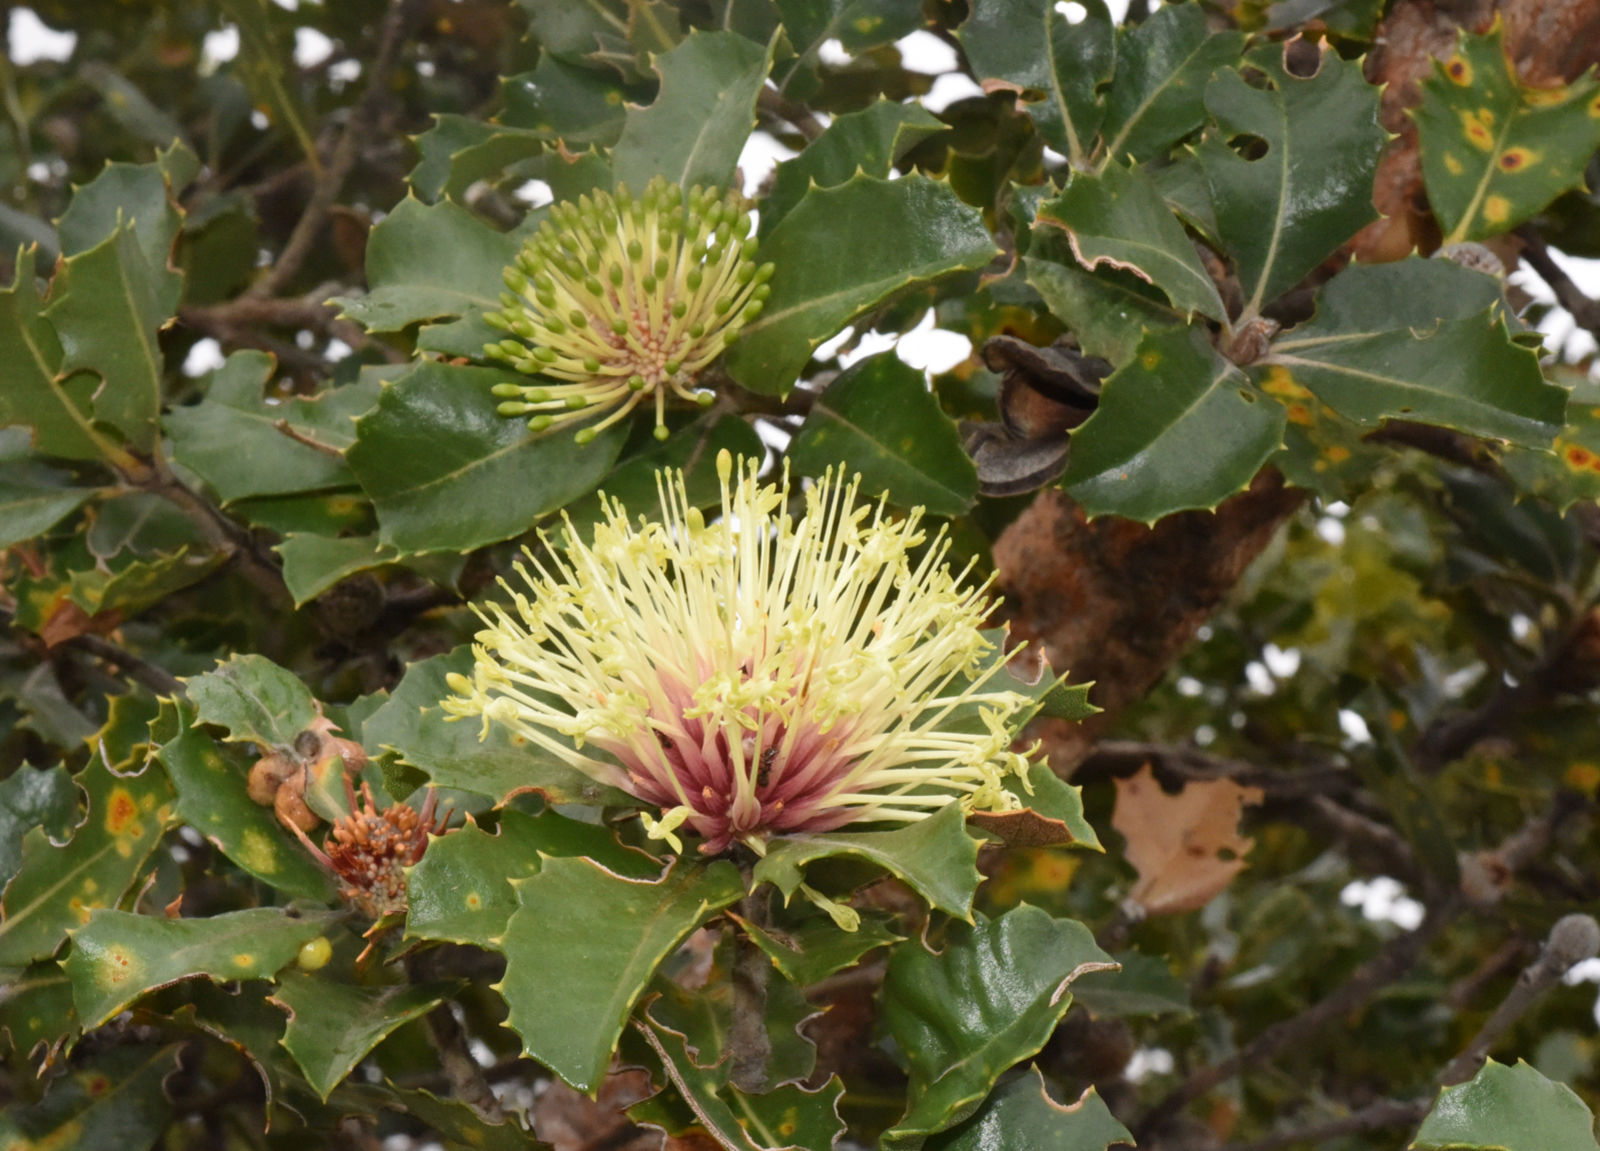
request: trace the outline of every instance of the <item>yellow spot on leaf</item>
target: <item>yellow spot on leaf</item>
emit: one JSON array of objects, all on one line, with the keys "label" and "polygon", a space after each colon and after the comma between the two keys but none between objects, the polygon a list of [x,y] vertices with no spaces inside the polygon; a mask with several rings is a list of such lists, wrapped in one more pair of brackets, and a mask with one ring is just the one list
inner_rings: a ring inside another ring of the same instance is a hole
[{"label": "yellow spot on leaf", "polygon": [[1269,370],[1261,387],[1270,395],[1285,399],[1303,400],[1310,397],[1310,392],[1293,380],[1291,373],[1283,366],[1273,366]]},{"label": "yellow spot on leaf", "polygon": [[277,852],[273,843],[264,832],[254,829],[244,831],[238,846],[230,853],[238,863],[253,873],[261,875],[271,875],[277,871],[279,862]]},{"label": "yellow spot on leaf", "polygon": [[1506,149],[1502,154],[1497,162],[1498,166],[1502,171],[1510,173],[1519,171],[1540,159],[1540,154],[1528,148],[1519,146]]},{"label": "yellow spot on leaf", "polygon": [[1509,219],[1511,211],[1511,204],[1504,196],[1492,195],[1485,199],[1482,213],[1485,220],[1492,224],[1502,224]]},{"label": "yellow spot on leaf", "polygon": [[238,953],[233,957],[233,961],[236,966],[243,968],[250,968],[254,966],[256,961],[254,956],[246,953]]},{"label": "yellow spot on leaf", "polygon": [[1460,86],[1471,86],[1473,72],[1470,62],[1460,55],[1455,55],[1446,63],[1445,68],[1446,73],[1453,82]]},{"label": "yellow spot on leaf", "polygon": [[1572,97],[1572,89],[1568,87],[1558,87],[1554,88],[1533,88],[1523,89],[1522,96],[1524,104],[1530,107],[1542,108],[1556,106],[1566,102]]},{"label": "yellow spot on leaf", "polygon": [[113,790],[108,800],[105,826],[110,833],[117,836],[130,835],[137,837],[143,830],[137,822],[139,812],[137,803],[126,789],[118,787]]},{"label": "yellow spot on leaf", "polygon": [[1569,787],[1585,792],[1591,792],[1600,787],[1600,767],[1593,763],[1580,761],[1570,765],[1565,774],[1564,781]]},{"label": "yellow spot on leaf", "polygon": [[482,900],[477,893],[468,893],[465,897],[465,904],[470,909],[475,910],[481,907]]},{"label": "yellow spot on leaf", "polygon": [[1443,156],[1443,162],[1447,170],[1452,175],[1461,175],[1463,171],[1463,165],[1453,153],[1446,152]]},{"label": "yellow spot on leaf", "polygon": [[1587,114],[1592,118],[1600,119],[1600,95],[1598,95],[1590,101],[1587,107]]},{"label": "yellow spot on leaf", "polygon": [[1331,463],[1338,464],[1347,461],[1351,455],[1350,450],[1342,445],[1335,444],[1326,448],[1323,454]]},{"label": "yellow spot on leaf", "polygon": [[1502,771],[1500,764],[1491,762],[1485,766],[1484,779],[1486,786],[1497,787],[1501,786],[1503,778]]},{"label": "yellow spot on leaf", "polygon": [[1494,138],[1489,126],[1478,116],[1464,110],[1460,115],[1464,134],[1469,143],[1479,150],[1486,152],[1493,150]]},{"label": "yellow spot on leaf", "polygon": [[97,973],[96,982],[105,987],[115,988],[137,977],[142,971],[144,965],[136,958],[119,949],[111,949],[107,953],[104,961]]},{"label": "yellow spot on leaf", "polygon": [[1146,370],[1153,371],[1161,364],[1161,357],[1159,352],[1151,351],[1144,354],[1140,359],[1140,363]]},{"label": "yellow spot on leaf", "polygon": [[1312,426],[1315,422],[1310,410],[1303,404],[1295,403],[1288,406],[1287,413],[1287,418],[1290,422],[1300,426]]}]

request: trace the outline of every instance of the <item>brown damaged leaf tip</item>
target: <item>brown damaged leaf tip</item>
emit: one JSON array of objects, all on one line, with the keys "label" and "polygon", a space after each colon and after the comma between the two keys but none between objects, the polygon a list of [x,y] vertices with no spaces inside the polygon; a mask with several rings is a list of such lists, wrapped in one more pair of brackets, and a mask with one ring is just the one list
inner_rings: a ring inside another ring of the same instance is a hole
[{"label": "brown damaged leaf tip", "polygon": [[1190,782],[1174,796],[1164,792],[1147,763],[1136,775],[1116,781],[1117,795],[1111,824],[1126,839],[1126,857],[1139,873],[1139,880],[1128,897],[1148,914],[1175,914],[1201,908],[1222,891],[1246,865],[1244,858],[1255,842],[1239,834],[1238,827],[1243,808],[1261,803],[1264,791],[1222,780]]}]

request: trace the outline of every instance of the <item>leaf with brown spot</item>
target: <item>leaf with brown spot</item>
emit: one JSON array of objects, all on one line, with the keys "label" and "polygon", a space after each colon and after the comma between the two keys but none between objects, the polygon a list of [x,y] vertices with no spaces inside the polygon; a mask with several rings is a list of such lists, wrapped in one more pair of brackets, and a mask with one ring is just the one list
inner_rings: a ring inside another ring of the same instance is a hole
[{"label": "leaf with brown spot", "polygon": [[1190,782],[1176,795],[1165,794],[1147,763],[1136,775],[1116,781],[1117,795],[1111,825],[1126,838],[1126,857],[1141,877],[1129,897],[1150,914],[1171,914],[1200,909],[1227,886],[1246,865],[1244,858],[1255,842],[1238,834],[1238,825],[1243,807],[1261,803],[1263,790],[1220,780]]}]

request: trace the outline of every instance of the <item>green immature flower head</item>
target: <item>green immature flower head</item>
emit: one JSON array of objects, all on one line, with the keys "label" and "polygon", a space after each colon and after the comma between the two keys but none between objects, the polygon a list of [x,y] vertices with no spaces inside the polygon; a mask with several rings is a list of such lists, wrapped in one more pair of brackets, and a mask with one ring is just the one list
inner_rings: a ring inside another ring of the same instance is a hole
[{"label": "green immature flower head", "polygon": [[756,265],[749,206],[737,193],[694,187],[687,192],[657,176],[636,198],[623,186],[556,205],[504,275],[503,309],[485,318],[507,338],[485,346],[486,355],[533,379],[496,385],[502,416],[527,417],[534,431],[607,413],[598,423],[587,423],[576,435],[581,444],[644,402],[655,402],[657,439],[667,438],[664,416],[669,394],[705,406],[713,397],[695,387],[698,376],[762,310],[774,265]]}]

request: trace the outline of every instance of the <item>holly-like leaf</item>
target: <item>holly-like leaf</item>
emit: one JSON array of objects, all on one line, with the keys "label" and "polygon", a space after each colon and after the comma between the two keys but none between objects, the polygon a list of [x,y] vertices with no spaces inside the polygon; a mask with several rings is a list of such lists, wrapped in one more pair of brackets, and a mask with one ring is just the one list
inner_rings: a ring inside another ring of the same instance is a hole
[{"label": "holly-like leaf", "polygon": [[509,1007],[508,1025],[522,1037],[525,1050],[578,1090],[592,1091],[601,1080],[632,1007],[662,961],[702,922],[745,895],[739,870],[725,860],[706,864],[681,858],[655,882],[628,880],[587,859],[546,859],[538,874],[513,882],[519,902],[500,945],[507,958],[506,974],[499,988]]},{"label": "holly-like leaf", "polygon": [[69,933],[74,946],[62,966],[72,981],[77,1012],[87,1027],[100,1026],[147,992],[192,977],[205,976],[218,981],[270,978],[294,959],[302,946],[324,933],[334,914],[295,917],[278,908],[254,908],[201,919],[174,919],[102,909],[93,912],[87,925]]},{"label": "holly-like leaf", "polygon": [[935,1136],[924,1145],[927,1151],[1009,1151],[1013,1148],[1049,1148],[1053,1151],[1105,1151],[1114,1144],[1133,1144],[1133,1137],[1114,1116],[1092,1086],[1075,1103],[1065,1106],[1052,1099],[1036,1066],[997,1089],[974,1116],[952,1129]]},{"label": "holly-like leaf", "polygon": [[[507,170],[541,154],[551,133],[493,123],[449,113],[435,116],[434,127],[413,139],[421,159],[408,178],[412,189],[424,202],[435,203],[443,196],[458,200],[479,180],[497,180]],[[568,68],[554,57],[545,56],[539,67]],[[507,81],[507,96],[517,89],[518,77]],[[597,75],[591,71],[572,69],[584,77]]]},{"label": "holly-like leaf", "polygon": [[1377,214],[1372,202],[1372,181],[1387,134],[1377,122],[1378,90],[1363,79],[1359,63],[1347,63],[1324,44],[1318,71],[1310,77],[1295,76],[1283,64],[1284,47],[1270,45],[1249,54],[1246,61],[1266,76],[1266,86],[1254,86],[1233,69],[1218,72],[1206,90],[1205,102],[1219,129],[1201,143],[1198,153],[1211,191],[1219,235],[1247,296],[1245,314],[1252,315],[1293,286]]},{"label": "holly-like leaf", "polygon": [[1161,289],[1179,313],[1197,312],[1221,322],[1227,314],[1214,284],[1201,263],[1194,246],[1153,185],[1141,172],[1112,164],[1097,174],[1074,173],[1062,194],[1040,205],[1037,223],[1064,228],[1078,261],[1091,272],[1103,263],[1130,271]]},{"label": "holly-like leaf", "polygon": [[384,544],[374,535],[335,537],[307,532],[290,532],[274,548],[281,558],[284,583],[299,608],[351,575],[400,561],[406,556],[397,549]]},{"label": "holly-like leaf", "polygon": [[[497,118],[503,126],[542,138],[561,141],[571,153],[592,145],[611,148],[622,134],[628,103],[637,104],[648,98],[649,87],[625,84],[616,73],[583,67],[546,53],[532,71],[506,78],[504,88],[505,108]],[[496,146],[486,141],[483,150]],[[508,140],[497,147],[510,147]],[[453,173],[459,165],[452,160]]]},{"label": "holly-like leaf", "polygon": [[458,983],[403,984],[388,986],[360,986],[342,983],[293,969],[285,973],[270,1000],[288,1012],[289,1018],[282,1042],[312,1087],[324,1101],[374,1047],[403,1024],[421,1017],[459,990]]},{"label": "holly-like leaf", "polygon": [[953,924],[942,952],[935,955],[920,945],[901,946],[891,955],[883,990],[883,1016],[910,1069],[909,1110],[883,1138],[885,1148],[917,1147],[927,1136],[946,1129],[973,1113],[1004,1071],[1038,1052],[1072,1003],[1067,988],[1081,975],[1115,966],[1080,923],[1053,918],[1038,908],[1023,905],[994,920],[980,916],[974,925]]},{"label": "holly-like leaf", "polygon": [[1106,163],[1120,164],[1130,157],[1138,162],[1159,156],[1168,146],[1200,127],[1205,117],[1204,92],[1209,79],[1219,69],[1237,61],[1246,38],[1236,30],[1212,32],[1204,10],[1194,5],[1164,5],[1140,24],[1118,29],[1115,76],[1105,96],[1106,109],[1103,127]]},{"label": "holly-like leaf", "polygon": [[1074,984],[1073,992],[1077,1002],[1098,1017],[1144,1017],[1191,1012],[1188,986],[1176,976],[1165,960],[1132,951],[1118,953],[1113,957],[1120,966],[1119,971],[1090,973]]},{"label": "holly-like leaf", "polygon": [[70,777],[61,764],[45,771],[22,764],[0,784],[0,888],[14,875],[21,862],[21,846],[25,834],[35,828],[41,828],[58,841],[66,838],[77,816],[77,795]]},{"label": "holly-like leaf", "polygon": [[586,444],[576,444],[571,426],[562,423],[535,433],[524,421],[501,416],[491,386],[507,377],[503,370],[423,361],[383,390],[375,409],[357,421],[357,439],[347,453],[348,462],[378,511],[381,541],[404,552],[467,550],[526,532],[541,517],[592,489],[616,458],[629,429],[621,420]]},{"label": "holly-like leaf", "polygon": [[1079,166],[1087,159],[1107,109],[1097,89],[1111,79],[1116,60],[1113,23],[1102,0],[1086,0],[1087,15],[1073,25],[1050,0],[1017,0],[1011,3],[975,5],[971,16],[957,32],[975,76],[986,91],[1007,90],[1019,93],[1019,103],[1032,115],[1047,143]]},{"label": "holly-like leaf", "polygon": [[39,537],[93,496],[92,489],[71,486],[71,477],[62,471],[24,460],[0,460],[0,549]]},{"label": "holly-like leaf", "polygon": [[1001,812],[975,812],[968,817],[970,822],[1013,846],[1077,846],[1095,850],[1103,850],[1096,834],[1084,815],[1080,788],[1064,783],[1046,763],[1034,763],[1029,770],[1026,787],[1012,785],[1011,789],[1024,806],[1021,810]]},{"label": "holly-like leaf", "polygon": [[639,192],[658,174],[686,189],[695,185],[725,188],[730,184],[738,158],[754,124],[755,102],[771,68],[775,38],[765,49],[735,32],[694,32],[652,63],[661,80],[659,94],[649,107],[628,109],[624,128],[612,155],[615,180]]},{"label": "holly-like leaf", "polygon": [[262,389],[276,367],[271,356],[253,351],[235,352],[213,376],[205,398],[200,404],[174,409],[163,422],[173,443],[173,459],[202,477],[225,503],[254,496],[287,494],[354,485],[356,481],[339,453],[355,440],[354,419],[374,406],[381,386],[374,380],[352,383],[309,398],[294,397],[267,405]]},{"label": "holly-like leaf", "polygon": [[819,916],[799,928],[782,930],[740,920],[744,934],[764,952],[787,980],[800,987],[806,987],[856,963],[869,952],[901,941],[905,938],[893,931],[885,919],[864,915],[855,930],[845,932],[830,917]]},{"label": "holly-like leaf", "polygon": [[1347,418],[1368,426],[1388,417],[1400,417],[1543,447],[1561,427],[1567,391],[1544,380],[1536,352],[1510,341],[1497,281],[1448,261],[1418,259],[1348,268],[1329,282],[1320,295],[1316,316],[1278,339],[1254,374],[1302,386]]},{"label": "holly-like leaf", "polygon": [[804,869],[817,861],[843,856],[863,860],[902,879],[934,908],[961,919],[970,919],[972,900],[981,877],[976,868],[978,844],[966,831],[960,806],[952,802],[926,818],[890,831],[839,832],[774,839],[765,857],[754,866],[753,878],[756,883],[773,883],[788,901],[804,882]]},{"label": "holly-like leaf", "polygon": [[173,1106],[162,1088],[167,1077],[176,1070],[181,1043],[158,1047],[147,1044],[132,1044],[101,1049],[56,1081],[44,1099],[36,1104],[8,1106],[0,1116],[0,1148],[13,1151],[68,1147],[90,1151],[115,1148],[119,1151],[145,1151],[155,1145],[171,1121]]},{"label": "holly-like leaf", "polygon": [[1073,433],[1068,468],[1060,483],[1091,516],[1112,514],[1149,523],[1178,510],[1213,507],[1245,486],[1282,442],[1283,408],[1255,398],[1242,371],[1216,353],[1199,331],[1170,329],[1146,333],[1133,359],[1104,382],[1099,408]]},{"label": "holly-like leaf", "polygon": [[1423,172],[1429,202],[1449,243],[1502,234],[1525,221],[1567,189],[1582,187],[1585,165],[1600,145],[1600,83],[1588,75],[1565,87],[1524,87],[1506,51],[1504,22],[1498,20],[1482,37],[1463,33],[1455,52],[1422,81],[1422,101],[1411,111],[1417,125]]},{"label": "holly-like leaf", "polygon": [[449,653],[412,664],[386,703],[364,722],[362,735],[366,745],[394,751],[403,763],[422,770],[435,786],[472,792],[500,802],[523,791],[539,791],[550,803],[574,803],[595,806],[635,803],[627,794],[598,783],[499,726],[472,720],[449,720],[438,704],[452,693],[445,680],[451,671],[470,676],[474,660],[470,646],[461,646]]},{"label": "holly-like leaf", "polygon": [[860,360],[841,373],[817,399],[806,421],[791,443],[787,458],[799,472],[819,477],[830,467],[860,474],[862,494],[872,497],[885,493],[900,507],[921,507],[931,514],[956,516],[970,509],[977,496],[977,472],[962,446],[957,426],[928,389],[924,373],[905,364],[891,351]]},{"label": "holly-like leaf", "polygon": [[1575,373],[1567,405],[1565,424],[1548,451],[1510,445],[1502,452],[1501,463],[1520,490],[1544,497],[1562,511],[1581,501],[1600,500],[1600,387],[1584,373]]},{"label": "holly-like leaf", "polygon": [[[794,50],[794,57],[773,76],[777,86],[794,99],[805,101],[818,91],[818,54],[827,41],[837,39],[845,51],[854,55],[891,43],[923,27],[925,21],[918,0],[774,0],[787,40]],[[732,19],[749,19],[757,7],[753,4],[730,5]]]},{"label": "holly-like leaf", "polygon": [[602,45],[623,42],[628,34],[626,5],[617,0],[588,0],[576,4],[566,0],[518,0],[528,15],[529,29],[533,38],[545,51],[561,56],[582,58],[597,52]]},{"label": "holly-like leaf", "polygon": [[82,1032],[73,1001],[71,982],[58,963],[48,961],[34,964],[21,972],[8,974],[5,997],[0,998],[0,1032],[4,1033],[16,1054],[31,1062],[47,1060],[56,1050]]},{"label": "holly-like leaf", "polygon": [[1246,865],[1245,857],[1255,842],[1237,831],[1244,807],[1260,803],[1264,793],[1258,788],[1244,787],[1225,779],[1191,781],[1176,795],[1165,794],[1148,764],[1133,776],[1116,780],[1117,798],[1111,824],[1126,840],[1125,856],[1140,876],[1129,896],[1150,914],[1170,914],[1199,909],[1221,892]]},{"label": "holly-like leaf", "polygon": [[860,174],[833,188],[812,188],[762,242],[759,258],[777,266],[763,313],[744,327],[725,360],[729,373],[749,388],[765,394],[784,394],[791,386],[814,350],[853,318],[889,299],[896,291],[958,271],[980,269],[998,253],[978,211],[962,203],[948,185],[916,174],[890,181]]},{"label": "holly-like leaf", "polygon": [[195,708],[199,722],[217,725],[228,730],[227,741],[251,741],[265,748],[292,749],[296,735],[307,729],[320,714],[314,697],[297,676],[261,655],[234,655],[209,672],[186,679],[187,694]]},{"label": "holly-like leaf", "polygon": [[68,842],[60,846],[49,839],[43,828],[35,827],[23,837],[20,867],[0,898],[0,967],[20,967],[55,953],[68,929],[87,922],[92,909],[113,906],[136,880],[172,817],[172,790],[163,772],[151,767],[136,776],[117,776],[97,760],[93,760],[76,778],[86,797],[85,819]]},{"label": "holly-like leaf", "polygon": [[1444,1089],[1409,1147],[1416,1151],[1596,1151],[1592,1112],[1568,1086],[1552,1081],[1521,1060],[1511,1067],[1490,1059],[1469,1082]]},{"label": "holly-like leaf", "polygon": [[423,1089],[409,1090],[390,1088],[385,1106],[397,1106],[425,1124],[450,1147],[466,1151],[551,1151],[548,1144],[533,1140],[512,1118],[496,1124],[488,1122],[469,1104],[457,1098],[440,1098]]},{"label": "holly-like leaf", "polygon": [[1027,282],[1038,292],[1051,312],[1071,330],[1085,353],[1102,357],[1117,367],[1129,363],[1147,331],[1184,326],[1184,317],[1158,296],[1158,292],[1132,274],[1105,267],[1092,274],[1074,263],[1061,263],[1029,254],[1023,261]]},{"label": "holly-like leaf", "polygon": [[146,164],[108,163],[91,181],[77,189],[57,225],[63,256],[76,256],[104,242],[124,223],[132,228],[147,267],[157,271],[168,269],[183,217],[173,202],[173,190],[180,190],[198,173],[199,159],[180,141],[163,151],[158,148],[156,162]]}]

